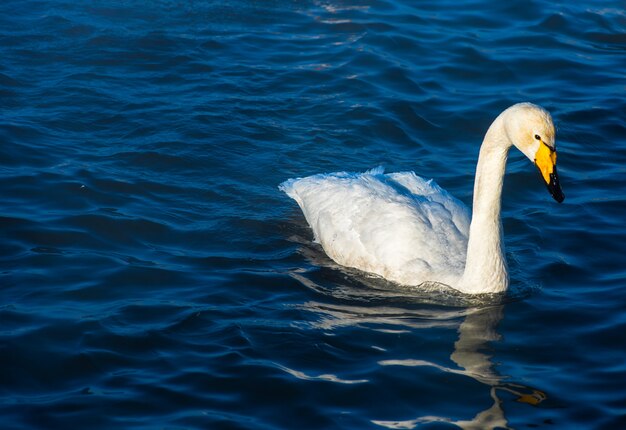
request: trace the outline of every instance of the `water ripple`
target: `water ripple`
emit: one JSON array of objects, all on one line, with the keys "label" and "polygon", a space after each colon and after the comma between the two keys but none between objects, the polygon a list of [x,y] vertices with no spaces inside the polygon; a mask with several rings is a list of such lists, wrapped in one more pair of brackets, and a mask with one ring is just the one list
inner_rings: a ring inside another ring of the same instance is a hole
[{"label": "water ripple", "polygon": [[[555,4],[545,1],[490,4],[480,0],[411,4],[389,1],[203,2],[115,0],[86,4],[67,1],[8,0],[0,4],[0,101],[0,193],[2,197],[0,256],[0,406],[4,428],[152,428],[156,425],[185,428],[560,428],[620,428],[623,415],[624,348],[620,339],[626,325],[623,257],[626,165],[623,53],[626,49],[624,6],[612,0],[596,4]],[[436,285],[418,290],[405,288],[332,263],[315,243],[299,210],[275,187],[286,178],[331,171],[362,171],[382,164],[390,171],[411,170],[431,178],[469,204],[478,146],[491,120],[508,105],[528,99],[551,110],[558,128],[560,174],[567,200],[558,206],[550,201],[534,170],[521,155],[511,152],[504,188],[503,223],[513,285],[507,296],[467,298]]]}]

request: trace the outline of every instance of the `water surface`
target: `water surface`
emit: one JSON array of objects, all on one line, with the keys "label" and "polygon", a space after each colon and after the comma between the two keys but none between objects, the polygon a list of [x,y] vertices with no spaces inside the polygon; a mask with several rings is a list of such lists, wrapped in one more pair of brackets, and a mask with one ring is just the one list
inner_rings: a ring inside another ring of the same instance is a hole
[{"label": "water surface", "polygon": [[[9,0],[0,5],[0,416],[3,429],[126,428],[130,429],[451,428],[624,428],[626,424],[626,278],[625,251],[626,175],[625,84],[626,18],[621,1],[603,1],[558,5],[545,0],[526,2],[445,1],[410,4],[396,0],[224,2],[103,0],[90,2]],[[469,205],[478,146],[488,126],[501,110],[519,101],[536,102],[551,111],[558,127],[559,169],[566,199],[560,206],[551,199],[534,168],[522,155],[512,150],[504,190],[503,223],[512,279],[511,293],[498,300],[466,300],[450,292],[405,289],[333,264],[318,248],[296,204],[276,188],[284,179],[322,172],[362,171],[382,164],[389,171],[411,171],[432,178]]]}]

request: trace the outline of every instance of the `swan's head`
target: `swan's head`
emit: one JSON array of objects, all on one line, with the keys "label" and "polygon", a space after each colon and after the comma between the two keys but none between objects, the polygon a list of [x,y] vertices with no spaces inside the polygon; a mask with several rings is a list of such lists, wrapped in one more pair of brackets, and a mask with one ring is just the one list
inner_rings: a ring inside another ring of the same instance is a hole
[{"label": "swan's head", "polygon": [[519,103],[508,108],[505,112],[505,130],[511,142],[536,165],[549,191],[555,200],[560,203],[564,200],[564,195],[561,189],[557,172],[556,163],[557,156],[556,152],[555,129],[551,116],[545,109],[530,103]]}]

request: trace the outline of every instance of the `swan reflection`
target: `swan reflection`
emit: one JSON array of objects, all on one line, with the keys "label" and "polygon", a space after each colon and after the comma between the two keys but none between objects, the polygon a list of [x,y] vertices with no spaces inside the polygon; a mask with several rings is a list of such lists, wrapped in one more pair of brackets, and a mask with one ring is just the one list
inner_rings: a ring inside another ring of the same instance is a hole
[{"label": "swan reflection", "polygon": [[403,360],[399,361],[389,360],[380,363],[383,365],[422,366],[433,366],[442,371],[468,376],[489,387],[489,393],[493,403],[489,408],[476,414],[472,419],[455,421],[445,417],[429,416],[406,421],[374,421],[375,424],[394,429],[407,429],[414,428],[421,424],[436,422],[444,422],[454,424],[465,430],[475,430],[509,428],[502,406],[503,401],[499,398],[499,392],[508,392],[514,395],[517,401],[534,405],[541,403],[547,397],[542,391],[529,387],[504,381],[504,377],[498,374],[490,356],[483,351],[488,343],[499,340],[500,336],[495,329],[503,316],[504,304],[493,307],[474,309],[465,318],[458,329],[459,337],[454,346],[454,350],[450,357],[453,362],[458,365],[459,369],[449,368],[418,360]]},{"label": "swan reflection", "polygon": [[[321,302],[311,301],[302,305],[305,309],[316,313],[319,317],[313,324],[320,329],[328,331],[350,326],[359,326],[378,327],[374,330],[395,333],[400,333],[418,329],[446,328],[457,329],[458,333],[450,359],[457,367],[448,367],[420,359],[385,359],[378,362],[380,366],[430,367],[440,371],[468,377],[484,385],[492,401],[489,407],[466,419],[455,421],[448,417],[428,415],[409,420],[372,420],[373,424],[392,429],[412,429],[424,424],[441,422],[455,425],[463,429],[491,429],[510,428],[503,407],[502,394],[513,395],[516,401],[536,405],[546,399],[546,395],[541,391],[524,385],[508,382],[506,377],[499,374],[487,350],[489,343],[500,340],[497,327],[503,317],[505,304],[499,304],[465,308],[459,307],[415,306],[415,301],[409,306],[398,305],[400,293],[389,291],[391,300],[381,299],[381,306],[373,305],[365,300],[361,304],[353,300],[346,304],[346,296],[380,297],[380,290],[374,292],[367,288],[351,288],[344,285],[337,288],[342,294],[341,304],[337,304],[335,300]],[[317,293],[329,294],[329,289],[325,289],[301,274],[291,274]],[[464,318],[459,326],[459,318]]]}]

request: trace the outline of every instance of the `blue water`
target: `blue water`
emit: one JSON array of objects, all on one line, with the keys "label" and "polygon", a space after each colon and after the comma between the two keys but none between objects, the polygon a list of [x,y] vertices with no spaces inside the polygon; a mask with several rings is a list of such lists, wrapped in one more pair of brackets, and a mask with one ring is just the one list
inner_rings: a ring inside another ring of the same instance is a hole
[{"label": "blue water", "polygon": [[[477,1],[403,2],[399,0],[269,1],[4,0],[0,5],[0,423],[2,429],[288,429],[481,428],[626,429],[626,188],[626,15],[623,2]],[[558,128],[559,171],[566,200],[561,206],[551,199],[535,168],[513,149],[505,182],[502,217],[513,288],[501,301],[482,301],[410,290],[333,265],[316,244],[296,204],[276,188],[286,178],[339,170],[362,171],[382,164],[389,171],[414,171],[437,182],[469,205],[479,144],[488,126],[503,108],[520,101],[536,102],[551,111]]]}]

